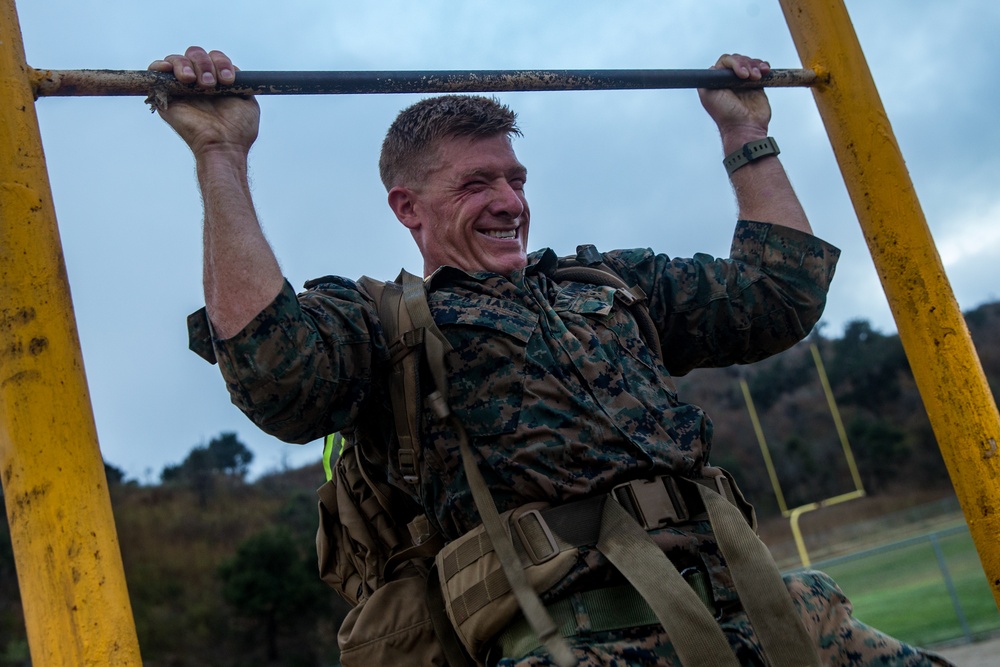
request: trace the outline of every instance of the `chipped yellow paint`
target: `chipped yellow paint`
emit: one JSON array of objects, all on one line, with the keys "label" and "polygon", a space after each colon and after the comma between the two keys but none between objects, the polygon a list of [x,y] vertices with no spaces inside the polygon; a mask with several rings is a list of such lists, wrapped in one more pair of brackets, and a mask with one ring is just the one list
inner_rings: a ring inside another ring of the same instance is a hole
[{"label": "chipped yellow paint", "polygon": [[945,272],[865,58],[842,0],[779,0],[803,65],[829,75],[829,80],[812,91],[896,321],[897,327],[953,484],[955,488],[996,601],[1000,607],[1000,459],[995,454],[1000,431],[1000,415]]},{"label": "chipped yellow paint", "polygon": [[135,630],[92,412],[43,152],[14,0],[0,0],[0,185],[0,454],[0,471],[33,664],[49,666],[98,667],[141,664]]}]

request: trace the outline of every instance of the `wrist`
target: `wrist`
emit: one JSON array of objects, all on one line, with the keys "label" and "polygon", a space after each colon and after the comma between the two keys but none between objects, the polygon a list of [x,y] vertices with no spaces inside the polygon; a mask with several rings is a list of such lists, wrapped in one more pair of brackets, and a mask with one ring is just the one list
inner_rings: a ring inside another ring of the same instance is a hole
[{"label": "wrist", "polygon": [[768,136],[767,128],[743,126],[737,126],[724,129],[720,129],[723,151],[725,155],[741,149],[746,143],[757,141],[764,139]]},{"label": "wrist", "polygon": [[245,178],[248,171],[248,151],[232,145],[213,144],[205,146],[194,152],[197,173],[203,179],[212,179],[224,177],[228,175]]},{"label": "wrist", "polygon": [[776,141],[771,136],[766,138],[745,143],[738,149],[726,155],[722,163],[731,177],[734,172],[751,163],[770,156],[777,156],[781,153]]},{"label": "wrist", "polygon": [[238,144],[226,142],[211,142],[192,147],[192,152],[198,164],[212,165],[219,164],[246,164],[248,160],[249,147]]}]

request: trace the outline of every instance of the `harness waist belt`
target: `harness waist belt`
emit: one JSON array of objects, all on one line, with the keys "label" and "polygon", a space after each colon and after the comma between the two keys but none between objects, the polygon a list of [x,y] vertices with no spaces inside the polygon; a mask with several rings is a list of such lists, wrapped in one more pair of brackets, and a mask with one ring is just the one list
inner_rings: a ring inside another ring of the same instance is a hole
[{"label": "harness waist belt", "polygon": [[[708,519],[700,496],[692,485],[680,483],[675,476],[664,475],[648,479],[633,480],[616,486],[609,493],[540,510],[534,509],[514,515],[512,523],[515,547],[523,562],[537,565],[550,560],[565,549],[594,545],[598,542],[603,504],[610,500],[617,502],[631,515],[644,530],[649,531],[671,525]],[[735,488],[735,483],[719,469],[704,467],[704,477],[689,480],[714,490],[742,511],[752,525],[752,510]]]},{"label": "harness waist belt", "polygon": [[[603,632],[627,628],[635,628],[659,624],[656,615],[638,592],[630,584],[579,592],[546,606],[561,635],[568,639],[582,634]],[[486,662],[489,666],[504,658],[515,658],[525,656],[542,645],[523,618],[518,618],[504,629],[489,652]],[[690,568],[682,572],[683,577],[710,611],[715,611],[707,575],[694,568]]]}]

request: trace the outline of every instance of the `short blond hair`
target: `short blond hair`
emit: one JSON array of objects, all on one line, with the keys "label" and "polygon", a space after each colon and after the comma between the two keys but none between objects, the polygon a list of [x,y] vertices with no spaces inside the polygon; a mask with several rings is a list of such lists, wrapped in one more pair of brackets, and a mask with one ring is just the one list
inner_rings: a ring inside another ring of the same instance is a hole
[{"label": "short blond hair", "polygon": [[516,124],[516,113],[495,98],[471,95],[445,95],[424,99],[401,111],[388,130],[382,145],[379,163],[380,177],[387,191],[398,185],[415,185],[420,183],[433,165],[435,143],[441,139],[458,137],[487,138],[499,135],[520,136],[521,132]]}]

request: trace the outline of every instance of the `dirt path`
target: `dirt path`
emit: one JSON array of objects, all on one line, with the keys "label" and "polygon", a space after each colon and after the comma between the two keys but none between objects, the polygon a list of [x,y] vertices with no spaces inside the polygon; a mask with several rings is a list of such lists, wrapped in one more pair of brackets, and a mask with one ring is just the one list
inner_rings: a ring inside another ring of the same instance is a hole
[{"label": "dirt path", "polygon": [[935,651],[959,667],[996,667],[1000,662],[1000,637],[995,637],[987,640],[945,648],[936,648]]}]

